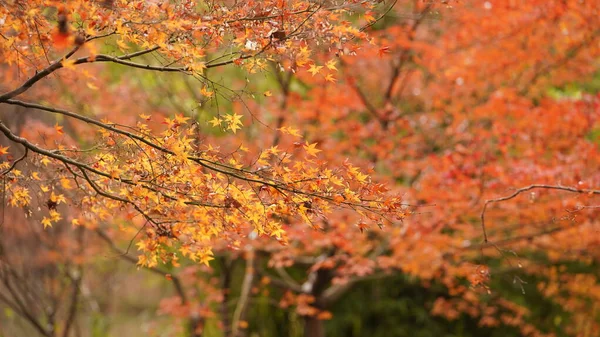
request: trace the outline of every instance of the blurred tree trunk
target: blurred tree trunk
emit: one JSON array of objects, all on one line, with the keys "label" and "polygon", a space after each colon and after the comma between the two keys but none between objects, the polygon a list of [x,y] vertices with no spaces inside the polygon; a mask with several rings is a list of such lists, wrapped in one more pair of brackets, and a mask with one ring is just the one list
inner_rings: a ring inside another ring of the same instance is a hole
[{"label": "blurred tree trunk", "polygon": [[325,337],[325,332],[324,325],[323,321],[314,316],[304,316],[304,337]]}]

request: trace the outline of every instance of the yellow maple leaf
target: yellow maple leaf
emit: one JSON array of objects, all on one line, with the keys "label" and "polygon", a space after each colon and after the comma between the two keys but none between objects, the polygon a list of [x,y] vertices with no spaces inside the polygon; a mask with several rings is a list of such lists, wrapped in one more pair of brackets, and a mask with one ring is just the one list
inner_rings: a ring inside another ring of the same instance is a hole
[{"label": "yellow maple leaf", "polygon": [[50,198],[50,200],[57,203],[58,204],[62,203],[66,203],[66,202],[65,198],[63,194],[58,194],[58,195],[53,192],[52,191]]},{"label": "yellow maple leaf", "polygon": [[323,67],[324,66],[318,66],[314,64],[311,64],[309,69],[308,72],[309,72],[314,76],[320,72]]},{"label": "yellow maple leaf", "polygon": [[138,259],[137,265],[141,266],[145,266],[147,263],[147,257],[144,255],[140,255],[139,254]]},{"label": "yellow maple leaf", "polygon": [[202,87],[200,91],[203,96],[208,97],[212,97],[214,94],[214,92],[208,90],[206,86]]},{"label": "yellow maple leaf", "polygon": [[174,120],[176,122],[180,124],[183,124],[187,122],[190,118],[188,117],[186,117],[182,114],[176,114]]},{"label": "yellow maple leaf", "polygon": [[183,245],[179,250],[182,255],[182,256],[187,257],[185,256],[190,256],[192,252],[189,246],[187,245]]},{"label": "yellow maple leaf", "polygon": [[50,219],[46,217],[43,217],[43,218],[41,222],[43,225],[45,230],[48,227],[52,227],[52,223]]},{"label": "yellow maple leaf", "polygon": [[51,209],[49,212],[50,216],[51,216],[50,220],[55,222],[61,220],[62,218],[62,217],[58,211]]},{"label": "yellow maple leaf", "polygon": [[63,67],[67,69],[71,69],[74,68],[75,64],[75,60],[71,59],[72,60],[64,59],[63,60],[61,63]]},{"label": "yellow maple leaf", "polygon": [[123,50],[128,50],[130,48],[125,41],[121,40],[117,40],[116,42],[120,49]]},{"label": "yellow maple leaf", "polygon": [[276,156],[279,152],[281,152],[281,149],[280,151],[278,147],[277,145],[273,145],[275,146],[271,146],[268,150],[267,148],[266,152],[271,153],[271,154]]},{"label": "yellow maple leaf", "polygon": [[302,59],[297,59],[296,61],[296,65],[299,67],[304,67],[304,65],[309,61],[306,59],[300,58]]},{"label": "yellow maple leaf", "polygon": [[302,135],[298,132],[301,130],[297,129],[293,128],[294,127],[289,127],[288,130],[290,135],[298,137],[302,137]]},{"label": "yellow maple leaf", "polygon": [[316,156],[317,154],[318,153],[322,151],[316,148],[317,143],[315,143],[309,144],[307,141],[306,144],[305,143],[304,148],[308,155],[312,156]]},{"label": "yellow maple leaf", "polygon": [[278,130],[285,134],[289,134],[293,136],[300,137],[302,137],[300,133],[299,134],[299,130],[292,127],[284,127],[286,126],[276,129]]},{"label": "yellow maple leaf", "polygon": [[220,118],[215,117],[210,121],[208,122],[214,127],[220,126],[222,121]]},{"label": "yellow maple leaf", "polygon": [[0,146],[0,155],[3,155],[8,153],[8,151],[9,147],[4,147]]},{"label": "yellow maple leaf", "polygon": [[332,59],[326,63],[326,67],[331,70],[337,71],[338,69],[336,67],[336,60],[334,59]]},{"label": "yellow maple leaf", "polygon": [[285,230],[279,226],[277,227],[271,231],[270,236],[274,236],[278,238],[281,238],[284,234],[285,236]]},{"label": "yellow maple leaf", "polygon": [[203,62],[195,62],[197,63],[190,64],[188,67],[188,69],[192,72],[197,74],[201,74],[204,69],[206,69],[206,64]]},{"label": "yellow maple leaf", "polygon": [[311,54],[311,50],[307,48],[309,47],[306,46],[304,46],[300,48],[300,54],[304,56],[309,56]]},{"label": "yellow maple leaf", "polygon": [[71,184],[71,180],[70,180],[66,178],[61,178],[60,181],[61,185],[63,188],[68,190],[73,188],[73,186]]},{"label": "yellow maple leaf", "polygon": [[209,262],[214,259],[212,256],[206,255],[204,255],[200,257],[199,262],[206,265],[207,266],[209,266]]},{"label": "yellow maple leaf", "polygon": [[237,130],[241,129],[242,124],[241,119],[244,116],[233,113],[225,116],[225,119],[228,124],[228,129],[231,130],[234,134],[238,131]]}]

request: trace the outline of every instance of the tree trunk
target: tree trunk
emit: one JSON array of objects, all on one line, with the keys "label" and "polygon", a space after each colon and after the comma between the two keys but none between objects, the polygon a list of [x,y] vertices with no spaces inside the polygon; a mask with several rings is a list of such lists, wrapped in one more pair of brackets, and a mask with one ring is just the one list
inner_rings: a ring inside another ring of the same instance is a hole
[{"label": "tree trunk", "polygon": [[323,321],[313,316],[304,316],[304,337],[325,337],[325,330]]}]

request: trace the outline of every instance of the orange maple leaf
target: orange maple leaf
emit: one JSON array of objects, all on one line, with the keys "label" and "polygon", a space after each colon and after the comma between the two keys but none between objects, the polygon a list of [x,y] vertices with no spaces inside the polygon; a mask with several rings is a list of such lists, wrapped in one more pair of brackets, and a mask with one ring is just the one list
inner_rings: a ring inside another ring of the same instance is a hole
[{"label": "orange maple leaf", "polygon": [[63,127],[64,126],[61,126],[56,123],[54,127],[55,131],[59,134],[64,134]]},{"label": "orange maple leaf", "polygon": [[380,58],[384,55],[390,52],[390,47],[388,46],[384,46],[380,48],[379,47],[378,54]]}]

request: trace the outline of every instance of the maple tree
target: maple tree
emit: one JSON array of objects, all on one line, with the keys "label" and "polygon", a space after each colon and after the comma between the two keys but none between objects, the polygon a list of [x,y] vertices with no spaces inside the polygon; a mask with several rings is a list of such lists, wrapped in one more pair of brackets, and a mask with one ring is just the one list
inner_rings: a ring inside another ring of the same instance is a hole
[{"label": "maple tree", "polygon": [[[597,73],[598,45],[597,3],[572,1],[535,1],[524,4],[508,1],[425,2],[305,1],[260,1],[209,3],[141,1],[11,2],[3,3],[2,49],[7,90],[0,97],[3,106],[37,109],[63,116],[58,122],[30,117],[40,129],[34,131],[3,116],[3,154],[10,150],[13,158],[3,163],[6,200],[15,206],[34,210],[36,191],[43,214],[36,214],[43,226],[54,226],[65,221],[95,230],[121,255],[127,252],[111,240],[136,237],[140,262],[176,285],[176,297],[163,299],[160,311],[186,321],[191,336],[203,335],[215,323],[225,336],[239,336],[255,329],[251,302],[264,297],[301,317],[305,336],[324,336],[325,322],[335,316],[334,305],[360,283],[400,274],[416,279],[425,288],[441,284],[447,292],[431,303],[431,312],[451,320],[467,315],[482,327],[515,327],[520,335],[595,335],[599,328],[596,305],[598,275],[589,271],[597,262],[598,139],[599,117],[597,89],[583,88]],[[503,298],[488,282],[508,276],[520,292],[539,292],[544,299],[563,306],[568,318],[552,331],[534,324],[530,307],[518,299]],[[113,81],[105,74],[107,62],[126,74]],[[216,258],[209,266],[182,262],[181,255],[205,263]],[[257,78],[271,73],[275,80],[267,86]],[[157,266],[164,263],[185,268],[169,272]],[[121,234],[103,232],[116,224]],[[23,102],[16,94],[42,103]]]}]

